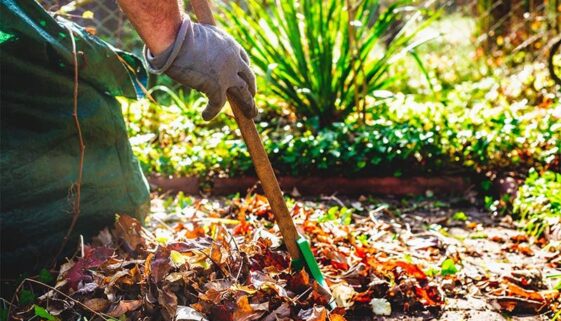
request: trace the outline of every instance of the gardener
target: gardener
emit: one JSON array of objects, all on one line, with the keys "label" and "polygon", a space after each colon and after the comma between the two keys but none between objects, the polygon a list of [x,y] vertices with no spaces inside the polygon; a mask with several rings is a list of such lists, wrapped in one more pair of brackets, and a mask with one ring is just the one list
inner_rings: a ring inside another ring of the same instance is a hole
[{"label": "gardener", "polygon": [[[112,225],[115,213],[126,213],[140,217],[148,210],[149,190],[127,138],[125,125],[116,96],[136,97],[141,89],[138,84],[145,80],[144,70],[135,57],[114,48],[69,22],[49,15],[37,2],[25,0],[4,0],[0,3],[1,137],[0,175],[1,237],[1,274],[3,280],[13,279],[19,274],[47,267],[59,250],[79,208],[78,220],[62,254],[72,253],[76,247],[78,235],[90,237],[106,226]],[[253,99],[255,93],[255,78],[249,67],[248,55],[231,37],[215,27],[194,23],[182,12],[181,5],[177,0],[118,0],[119,4],[146,43],[145,56],[150,70],[156,73],[166,73],[178,82],[205,93],[209,101],[203,112],[204,120],[212,119],[225,104],[227,91],[236,100],[246,116],[253,117],[257,114]],[[85,147],[82,160],[80,137]],[[77,118],[72,116],[76,106]],[[79,82],[73,81],[77,73]]]}]

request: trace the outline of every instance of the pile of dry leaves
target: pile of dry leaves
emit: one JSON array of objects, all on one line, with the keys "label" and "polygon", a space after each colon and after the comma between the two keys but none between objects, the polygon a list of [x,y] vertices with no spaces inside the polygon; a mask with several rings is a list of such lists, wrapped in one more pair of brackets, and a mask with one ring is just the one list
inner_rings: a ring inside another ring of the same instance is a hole
[{"label": "pile of dry leaves", "polygon": [[[480,292],[495,298],[504,311],[521,309],[539,313],[559,308],[559,290],[546,291],[528,275],[512,273],[506,278],[493,277],[489,274],[477,277],[464,273],[457,273],[456,265],[462,264],[462,252],[452,252],[443,247],[444,238],[398,232],[395,226],[371,216],[351,214],[350,220],[344,224],[337,220],[325,219],[325,210],[295,204],[292,213],[299,228],[311,241],[314,253],[319,262],[330,289],[323,289],[303,270],[293,271],[265,197],[253,195],[232,202],[229,206],[212,210],[205,209],[199,202],[191,206],[175,219],[155,218],[154,228],[147,230],[136,220],[126,215],[118,215],[113,230],[105,229],[88,245],[82,245],[76,258],[62,265],[55,285],[42,295],[36,305],[18,306],[11,316],[17,320],[25,320],[38,314],[46,320],[77,320],[85,316],[89,320],[243,320],[304,320],[308,321],[337,320],[367,320],[376,315],[389,315],[394,311],[409,313],[426,310],[435,316],[442,312],[446,297],[461,297],[468,294],[460,291],[464,284],[479,282]],[[420,259],[419,252],[427,263],[423,266],[414,263],[407,252]],[[388,244],[387,239],[407,244],[401,251]],[[437,273],[426,269],[435,263],[443,268]],[[439,264],[445,257],[448,267]]]}]

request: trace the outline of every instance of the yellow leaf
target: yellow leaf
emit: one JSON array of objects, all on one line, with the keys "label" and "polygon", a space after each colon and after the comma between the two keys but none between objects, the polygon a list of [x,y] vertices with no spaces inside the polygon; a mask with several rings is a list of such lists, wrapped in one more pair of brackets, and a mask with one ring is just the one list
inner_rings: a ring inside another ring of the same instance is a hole
[{"label": "yellow leaf", "polygon": [[87,10],[83,12],[82,17],[84,19],[94,19],[94,13],[91,11]]},{"label": "yellow leaf", "polygon": [[170,253],[170,257],[171,261],[174,266],[178,267],[185,264],[187,262],[186,257],[179,252],[172,250]]}]

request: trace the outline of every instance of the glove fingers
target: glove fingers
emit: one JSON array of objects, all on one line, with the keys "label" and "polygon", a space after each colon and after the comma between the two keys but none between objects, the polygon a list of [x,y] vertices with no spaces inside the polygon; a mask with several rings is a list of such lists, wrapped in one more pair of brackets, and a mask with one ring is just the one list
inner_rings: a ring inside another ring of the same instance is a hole
[{"label": "glove fingers", "polygon": [[247,85],[232,87],[228,89],[228,93],[230,96],[241,110],[244,115],[249,118],[253,118],[257,116],[257,109],[253,97],[248,88]]},{"label": "glove fingers", "polygon": [[202,113],[202,116],[204,120],[208,121],[214,118],[220,111],[223,107],[226,101],[226,95],[219,90],[215,90],[212,94],[207,94],[209,101]]},{"label": "glove fingers", "polygon": [[256,92],[256,79],[254,74],[247,65],[244,65],[242,69],[238,74],[238,76],[244,80],[247,85],[249,91],[253,97],[255,96]]},{"label": "glove fingers", "polygon": [[248,65],[250,64],[250,60],[248,55],[246,51],[242,48],[240,48],[240,54],[243,61]]}]

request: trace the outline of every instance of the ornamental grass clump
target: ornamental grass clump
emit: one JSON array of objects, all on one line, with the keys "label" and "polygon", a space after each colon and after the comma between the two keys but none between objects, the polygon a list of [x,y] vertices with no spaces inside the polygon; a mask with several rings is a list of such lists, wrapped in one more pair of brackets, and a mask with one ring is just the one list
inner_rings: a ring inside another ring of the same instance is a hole
[{"label": "ornamental grass clump", "polygon": [[222,23],[233,36],[242,43],[251,55],[254,69],[264,81],[259,92],[279,98],[290,106],[299,117],[316,118],[321,126],[344,120],[353,112],[363,113],[365,109],[365,97],[373,92],[387,87],[395,79],[387,73],[393,59],[411,51],[425,41],[416,39],[416,34],[430,22],[431,18],[423,20],[422,10],[411,5],[412,1],[397,1],[385,8],[378,0],[347,1],[335,0],[294,0],[272,1],[250,0],[242,6],[232,1],[223,5]]}]

